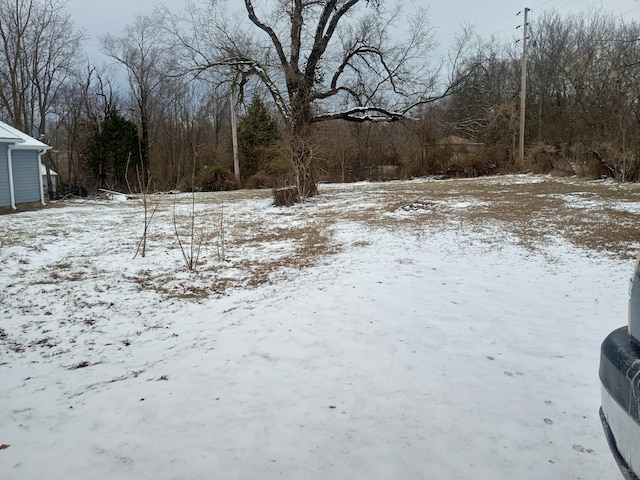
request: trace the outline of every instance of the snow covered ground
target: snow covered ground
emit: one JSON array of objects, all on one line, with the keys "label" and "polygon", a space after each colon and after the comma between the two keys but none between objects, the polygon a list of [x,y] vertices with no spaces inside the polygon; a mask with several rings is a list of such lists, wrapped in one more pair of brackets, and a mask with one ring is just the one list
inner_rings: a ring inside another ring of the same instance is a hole
[{"label": "snow covered ground", "polygon": [[[626,323],[627,286],[637,245],[640,204],[637,187],[534,176],[511,176],[477,180],[401,182],[323,186],[320,196],[294,208],[272,208],[269,192],[235,192],[198,195],[193,206],[189,194],[158,196],[146,256],[134,256],[143,225],[140,199],[62,202],[43,210],[0,216],[0,459],[1,479],[546,479],[620,479],[599,424],[599,344],[610,331]],[[189,212],[194,208],[196,245],[201,245],[197,272],[188,271],[175,237],[174,214],[188,255]]]}]

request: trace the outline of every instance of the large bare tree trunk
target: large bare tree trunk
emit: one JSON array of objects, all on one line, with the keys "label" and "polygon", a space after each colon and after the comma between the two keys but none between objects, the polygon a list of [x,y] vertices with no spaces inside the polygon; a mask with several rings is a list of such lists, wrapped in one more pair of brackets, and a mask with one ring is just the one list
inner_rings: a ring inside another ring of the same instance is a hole
[{"label": "large bare tree trunk", "polygon": [[296,183],[301,198],[313,196],[318,194],[317,184],[318,178],[315,166],[314,151],[311,136],[305,138],[295,137],[292,140],[292,161]]},{"label": "large bare tree trunk", "polygon": [[310,91],[309,85],[314,81],[304,77],[301,73],[297,73],[295,82],[289,82],[290,99],[292,115],[291,122],[291,143],[292,161],[297,187],[301,198],[317,195],[318,191],[317,187],[318,179],[315,164],[312,134]]}]

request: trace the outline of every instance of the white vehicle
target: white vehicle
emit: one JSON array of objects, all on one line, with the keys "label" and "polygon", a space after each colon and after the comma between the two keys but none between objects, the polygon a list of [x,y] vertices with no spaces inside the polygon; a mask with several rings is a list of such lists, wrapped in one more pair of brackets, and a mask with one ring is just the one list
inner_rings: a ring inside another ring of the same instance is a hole
[{"label": "white vehicle", "polygon": [[602,343],[599,372],[602,388],[602,405],[600,409],[601,421],[611,450],[626,480],[637,480],[640,473],[640,273],[639,269],[640,255],[638,255],[629,289],[629,302],[628,325],[611,332]]}]

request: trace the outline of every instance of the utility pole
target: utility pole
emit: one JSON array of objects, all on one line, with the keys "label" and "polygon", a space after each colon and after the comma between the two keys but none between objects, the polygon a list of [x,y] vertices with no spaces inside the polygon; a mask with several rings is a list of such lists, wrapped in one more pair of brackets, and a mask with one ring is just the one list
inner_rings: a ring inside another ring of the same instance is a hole
[{"label": "utility pole", "polygon": [[235,76],[232,81],[230,97],[230,110],[232,134],[233,157],[234,171],[237,187],[240,188],[240,172],[238,152],[237,118],[236,115],[236,97],[235,92],[236,80]]},{"label": "utility pole", "polygon": [[519,144],[519,153],[520,161],[524,161],[524,150],[525,128],[526,91],[527,61],[527,44],[528,22],[528,16],[529,8],[525,8],[524,11],[523,38],[522,70],[521,83],[520,106],[520,121]]}]

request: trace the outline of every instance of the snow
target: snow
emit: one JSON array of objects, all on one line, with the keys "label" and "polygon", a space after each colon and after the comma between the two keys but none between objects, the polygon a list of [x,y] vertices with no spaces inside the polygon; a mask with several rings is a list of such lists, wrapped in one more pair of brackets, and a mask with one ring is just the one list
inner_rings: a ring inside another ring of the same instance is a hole
[{"label": "snow", "polygon": [[0,121],[0,140],[13,144],[18,149],[32,149],[47,150],[51,148],[51,147],[38,140],[7,124]]},{"label": "snow", "polygon": [[[626,294],[632,262],[613,255],[595,255],[550,232],[530,249],[499,224],[466,229],[462,220],[454,221],[460,208],[486,208],[486,202],[463,195],[432,204],[452,217],[452,222],[420,223],[431,210],[388,209],[389,188],[418,191],[428,180],[390,184],[325,185],[320,197],[289,209],[272,208],[268,191],[198,195],[196,224],[203,237],[199,272],[187,272],[173,233],[172,210],[189,213],[191,195],[165,196],[152,223],[147,256],[133,258],[143,225],[140,200],[67,202],[45,209],[0,217],[0,260],[4,268],[0,281],[0,445],[0,478],[185,479],[235,478],[350,479],[548,478],[613,479],[620,477],[599,424],[599,344],[610,331],[626,323]],[[305,262],[301,249],[315,246],[301,231],[316,228],[330,236],[330,253]],[[545,182],[538,177],[516,176],[485,180],[487,185]],[[224,211],[225,259],[218,256],[221,236],[215,230]],[[183,216],[178,228],[189,227]]]}]

